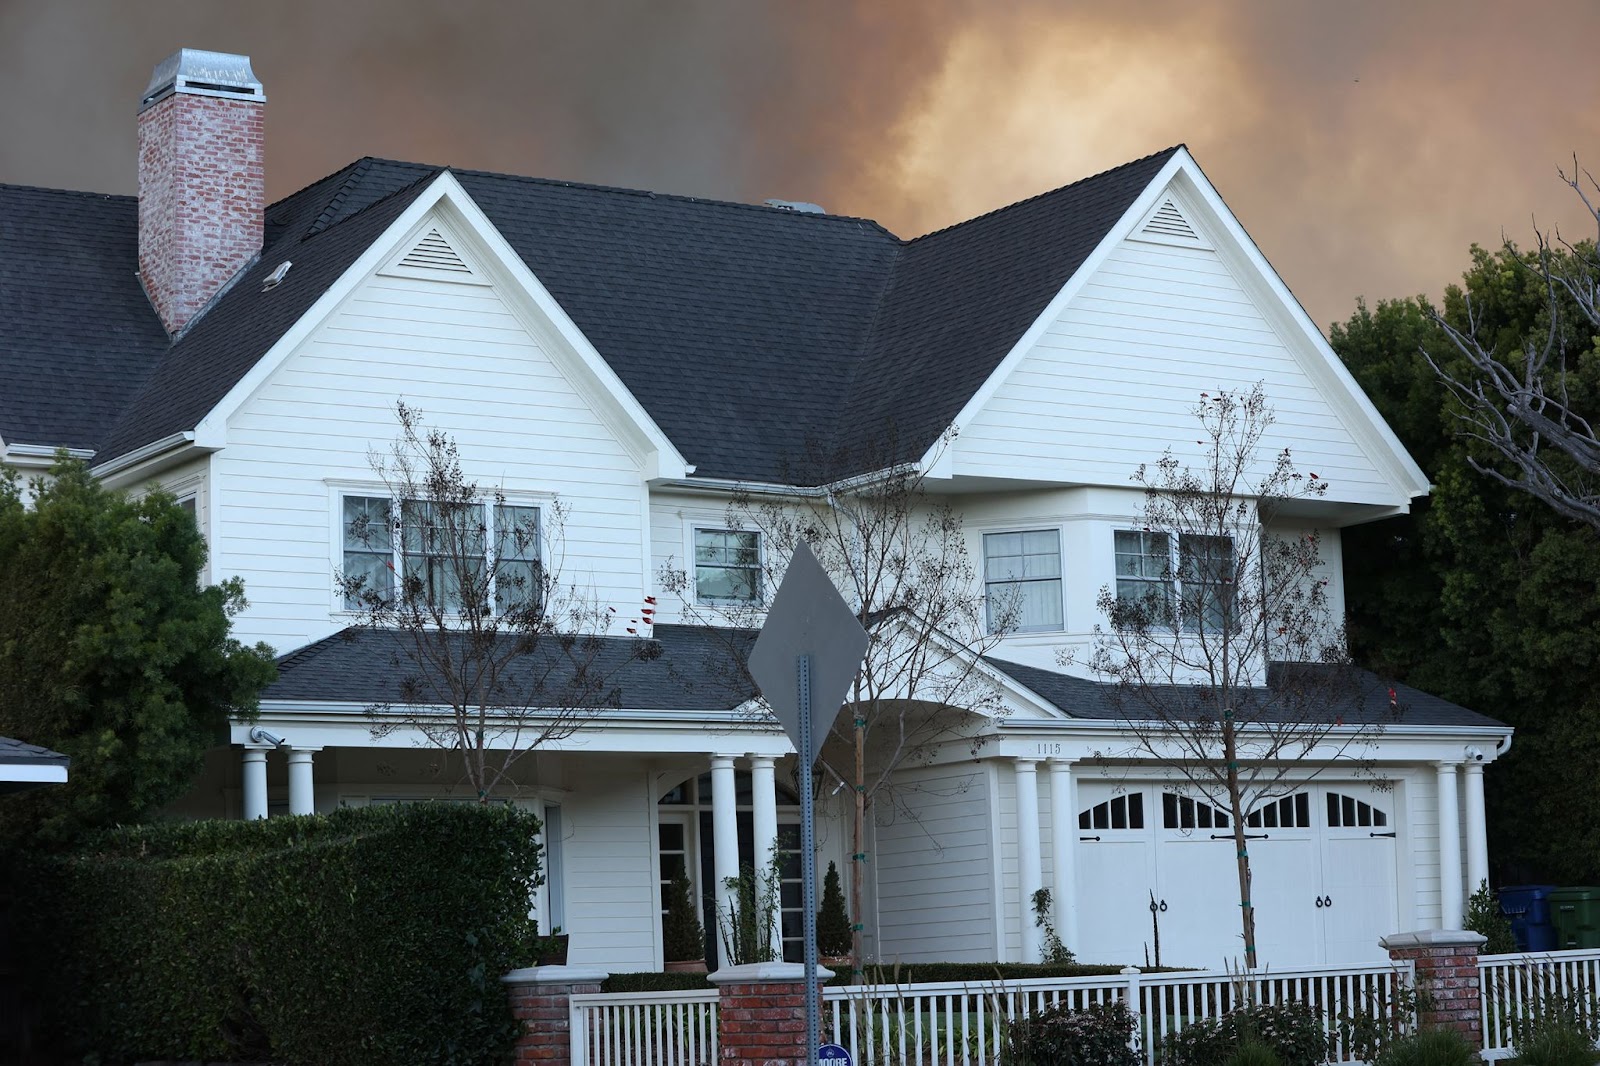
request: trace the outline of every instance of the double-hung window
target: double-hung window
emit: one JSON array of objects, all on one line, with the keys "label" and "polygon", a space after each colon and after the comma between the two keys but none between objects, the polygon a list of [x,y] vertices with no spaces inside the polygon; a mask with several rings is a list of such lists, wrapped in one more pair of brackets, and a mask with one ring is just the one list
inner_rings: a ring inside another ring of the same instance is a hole
[{"label": "double-hung window", "polygon": [[448,504],[411,500],[400,502],[397,523],[394,502],[384,497],[349,495],[342,500],[342,567],[345,608],[359,610],[370,597],[384,602],[407,590],[449,614],[463,613],[469,597],[487,598],[499,614],[541,599],[539,508],[501,502]]},{"label": "double-hung window", "polygon": [[991,632],[1028,632],[1057,631],[1063,629],[1062,570],[1059,529],[1044,529],[985,534],[983,539],[984,571],[988,627]]},{"label": "double-hung window", "polygon": [[1175,621],[1184,632],[1216,632],[1226,625],[1238,625],[1233,617],[1235,568],[1232,538],[1185,533],[1177,538],[1177,552],[1174,560],[1172,538],[1167,533],[1121,530],[1114,533],[1116,595],[1120,605],[1137,608],[1140,621],[1155,627],[1172,626]]},{"label": "double-hung window", "polygon": [[696,528],[694,534],[695,586],[697,602],[704,604],[745,605],[760,603],[762,595],[762,578],[760,534],[754,531]]}]

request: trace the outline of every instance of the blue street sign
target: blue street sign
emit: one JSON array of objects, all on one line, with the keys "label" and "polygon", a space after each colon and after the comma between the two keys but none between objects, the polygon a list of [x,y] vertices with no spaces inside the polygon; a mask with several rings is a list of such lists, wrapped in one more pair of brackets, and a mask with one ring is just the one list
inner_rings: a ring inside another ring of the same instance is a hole
[{"label": "blue street sign", "polygon": [[818,1062],[833,1062],[838,1063],[842,1066],[854,1066],[849,1051],[838,1044],[823,1044],[818,1048],[817,1055]]}]

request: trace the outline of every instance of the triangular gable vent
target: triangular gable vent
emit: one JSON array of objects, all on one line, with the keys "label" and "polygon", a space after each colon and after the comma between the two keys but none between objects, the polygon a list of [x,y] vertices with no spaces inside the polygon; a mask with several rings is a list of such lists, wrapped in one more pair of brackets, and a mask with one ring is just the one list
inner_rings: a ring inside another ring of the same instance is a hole
[{"label": "triangular gable vent", "polygon": [[484,282],[437,228],[430,228],[412,248],[382,272],[388,274],[427,278],[433,280],[464,282],[479,284]]},{"label": "triangular gable vent", "polygon": [[1137,239],[1199,247],[1210,247],[1171,199],[1162,202],[1135,235]]},{"label": "triangular gable vent", "polygon": [[424,238],[404,257],[400,260],[399,265],[412,268],[442,270],[470,274],[471,270],[437,230],[430,230]]}]

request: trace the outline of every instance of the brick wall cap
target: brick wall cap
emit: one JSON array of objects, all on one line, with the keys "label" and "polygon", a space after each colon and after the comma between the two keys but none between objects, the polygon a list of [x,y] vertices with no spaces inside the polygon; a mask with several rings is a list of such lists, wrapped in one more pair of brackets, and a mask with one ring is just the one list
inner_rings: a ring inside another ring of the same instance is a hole
[{"label": "brick wall cap", "polygon": [[557,965],[518,968],[504,975],[500,980],[504,983],[510,985],[583,984],[604,982],[610,975],[608,971],[589,967]]},{"label": "brick wall cap", "polygon": [[1379,946],[1387,950],[1429,947],[1445,947],[1456,946],[1480,949],[1486,942],[1486,937],[1473,931],[1433,929],[1393,934],[1380,939]]},{"label": "brick wall cap", "polygon": [[[707,975],[707,980],[716,985],[782,983],[786,982],[803,983],[805,979],[805,967],[801,963],[767,962],[723,967]],[[833,977],[833,971],[819,965],[816,970],[817,979],[825,981]]]}]

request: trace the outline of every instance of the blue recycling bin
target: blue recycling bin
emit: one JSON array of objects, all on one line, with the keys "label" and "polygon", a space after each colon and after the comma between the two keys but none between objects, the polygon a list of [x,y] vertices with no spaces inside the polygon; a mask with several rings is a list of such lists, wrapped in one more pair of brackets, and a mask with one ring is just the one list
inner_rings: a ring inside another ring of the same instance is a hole
[{"label": "blue recycling bin", "polygon": [[1521,885],[1517,886],[1504,886],[1498,891],[1500,911],[1509,919],[1517,946],[1522,951],[1556,951],[1559,946],[1548,897],[1557,887],[1553,885]]}]

